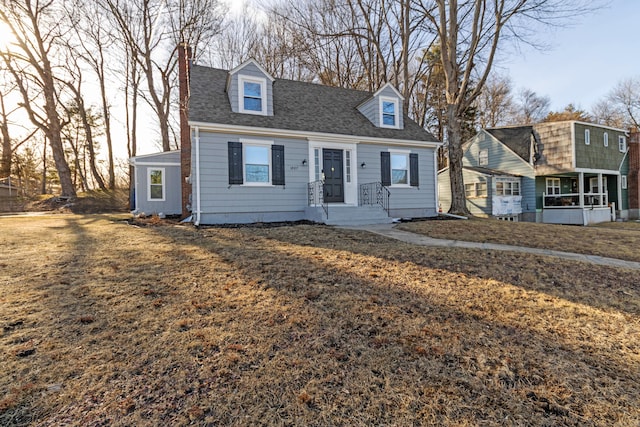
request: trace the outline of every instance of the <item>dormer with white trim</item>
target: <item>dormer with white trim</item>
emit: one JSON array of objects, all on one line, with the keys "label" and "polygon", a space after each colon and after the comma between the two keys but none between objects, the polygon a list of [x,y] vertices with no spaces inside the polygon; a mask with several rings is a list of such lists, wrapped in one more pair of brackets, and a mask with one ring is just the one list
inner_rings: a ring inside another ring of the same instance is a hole
[{"label": "dormer with white trim", "polygon": [[403,102],[404,98],[394,86],[390,83],[386,83],[370,98],[357,107],[359,111],[377,127],[395,129],[404,129],[403,114]]},{"label": "dormer with white trim", "polygon": [[253,59],[249,60],[229,71],[226,90],[231,105],[232,111],[238,113],[271,116],[274,114],[273,109],[273,86],[274,78],[262,67]]}]

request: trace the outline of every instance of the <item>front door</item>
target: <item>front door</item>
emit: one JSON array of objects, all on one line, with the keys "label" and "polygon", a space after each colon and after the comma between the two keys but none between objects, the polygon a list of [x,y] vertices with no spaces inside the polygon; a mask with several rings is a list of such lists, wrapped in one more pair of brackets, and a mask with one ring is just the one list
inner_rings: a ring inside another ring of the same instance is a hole
[{"label": "front door", "polygon": [[335,203],[344,202],[343,164],[343,150],[329,149],[323,149],[323,163],[324,185],[324,201],[328,203]]}]

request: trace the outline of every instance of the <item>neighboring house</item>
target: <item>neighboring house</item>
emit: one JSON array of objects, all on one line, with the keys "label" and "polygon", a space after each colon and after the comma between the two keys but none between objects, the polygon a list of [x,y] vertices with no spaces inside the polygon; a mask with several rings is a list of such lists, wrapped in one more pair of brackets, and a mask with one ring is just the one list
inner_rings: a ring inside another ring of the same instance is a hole
[{"label": "neighboring house", "polygon": [[[252,59],[229,71],[194,65],[187,66],[181,59],[181,86],[189,92],[188,100],[182,96],[181,153],[164,153],[130,159],[136,170],[136,211],[173,213],[178,207],[174,199],[182,197],[182,215],[190,215],[194,224],[244,223],[305,220],[334,224],[390,222],[392,217],[425,217],[437,215],[436,152],[441,143],[410,119],[403,110],[403,97],[390,83],[373,93],[274,78]],[[176,180],[172,171],[181,155],[181,177]],[[182,195],[174,187],[182,183]]]},{"label": "neighboring house", "polygon": [[[473,214],[491,216],[504,219],[566,224],[587,224],[608,221],[617,217],[629,218],[628,193],[629,163],[627,153],[627,136],[624,130],[575,121],[567,121],[482,130],[463,146],[463,176],[469,209]],[[450,206],[450,190],[447,170],[439,173],[440,198],[443,210]]]}]

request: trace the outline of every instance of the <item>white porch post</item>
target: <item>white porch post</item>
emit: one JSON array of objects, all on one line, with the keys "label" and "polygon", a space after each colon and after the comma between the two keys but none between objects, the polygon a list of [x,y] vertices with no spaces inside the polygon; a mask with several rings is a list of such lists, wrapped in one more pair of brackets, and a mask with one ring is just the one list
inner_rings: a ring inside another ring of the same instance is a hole
[{"label": "white porch post", "polygon": [[578,182],[579,200],[579,206],[584,209],[584,172],[579,172]]},{"label": "white porch post", "polygon": [[604,191],[603,186],[602,173],[598,173],[598,183],[599,197],[599,206],[603,206],[603,195]]},{"label": "white porch post", "polygon": [[617,210],[622,211],[623,207],[622,200],[622,175],[620,174],[618,175],[617,176],[617,199],[618,201],[617,206]]}]

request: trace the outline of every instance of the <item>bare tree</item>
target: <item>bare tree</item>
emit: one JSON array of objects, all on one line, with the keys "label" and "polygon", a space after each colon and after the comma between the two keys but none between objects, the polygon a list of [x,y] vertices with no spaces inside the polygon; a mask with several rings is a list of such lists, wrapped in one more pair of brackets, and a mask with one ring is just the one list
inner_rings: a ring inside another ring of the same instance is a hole
[{"label": "bare tree", "polygon": [[605,97],[592,106],[590,114],[594,122],[606,126],[614,127],[622,129],[629,128],[629,123],[623,111],[617,106],[607,97]]},{"label": "bare tree", "polygon": [[626,126],[636,130],[640,129],[640,77],[624,79],[617,83],[617,84],[610,93],[607,98],[618,111],[622,113],[627,123]]},{"label": "bare tree", "polygon": [[84,63],[88,65],[95,75],[100,89],[101,112],[107,149],[108,185],[110,189],[115,188],[115,176],[113,144],[111,125],[111,108],[107,85],[107,72],[107,62],[113,52],[108,51],[115,41],[112,28],[108,25],[103,25],[106,20],[105,11],[95,1],[73,0],[67,8],[67,12],[74,22],[73,28],[74,41],[77,45],[73,47],[74,57],[82,59]]},{"label": "bare tree", "polygon": [[510,78],[506,75],[498,75],[492,74],[487,80],[484,88],[480,93],[476,101],[476,105],[478,112],[479,125],[483,128],[489,128],[494,127],[508,123],[511,119],[514,113],[514,103],[512,93],[512,84]]},{"label": "bare tree", "polygon": [[70,169],[65,156],[61,131],[64,123],[59,113],[61,94],[61,90],[56,81],[56,73],[51,59],[58,53],[58,39],[64,36],[64,29],[61,23],[61,13],[56,2],[44,2],[25,0],[20,2],[8,1],[0,2],[0,17],[10,28],[15,38],[15,43],[11,50],[0,51],[0,56],[14,79],[22,99],[22,104],[32,123],[44,133],[50,144],[62,191],[62,196],[73,197],[77,194],[71,178]]},{"label": "bare tree", "polygon": [[147,84],[147,90],[140,94],[151,107],[157,116],[163,150],[168,151],[172,148],[170,127],[172,110],[172,89],[176,80],[177,54],[178,43],[186,43],[192,47],[195,56],[197,56],[201,47],[208,45],[213,36],[220,31],[222,8],[218,0],[103,0],[107,9],[111,14],[124,41],[132,52],[132,57],[136,59]]},{"label": "bare tree", "polygon": [[542,121],[548,115],[551,101],[550,101],[549,97],[537,95],[535,92],[529,89],[521,89],[518,93],[516,101],[516,110],[514,115],[513,124],[530,124]]},{"label": "bare tree", "polygon": [[562,20],[585,12],[590,3],[576,0],[475,0],[471,1],[445,0],[433,0],[420,3],[423,12],[436,32],[441,46],[441,59],[445,76],[445,90],[447,102],[447,138],[449,150],[449,175],[451,183],[452,199],[450,212],[465,214],[469,213],[466,204],[462,171],[462,131],[465,115],[483,89],[493,66],[501,42],[509,39],[524,40],[533,33],[532,24],[556,24]]}]

